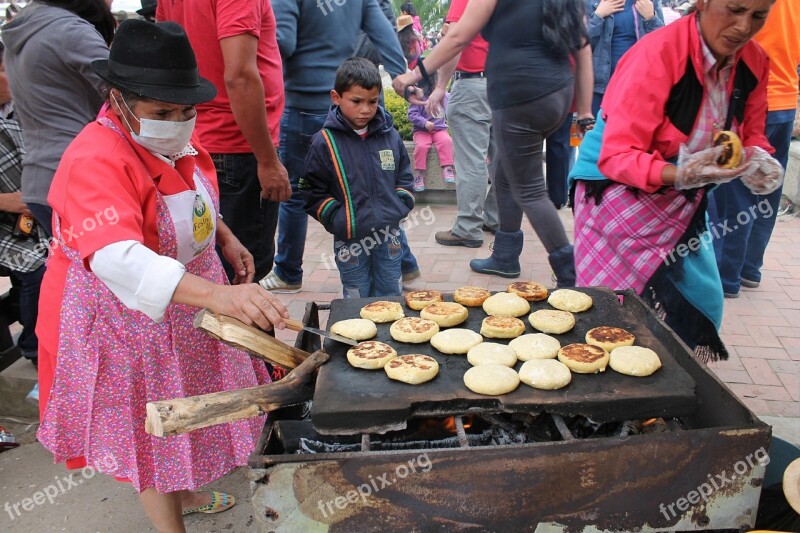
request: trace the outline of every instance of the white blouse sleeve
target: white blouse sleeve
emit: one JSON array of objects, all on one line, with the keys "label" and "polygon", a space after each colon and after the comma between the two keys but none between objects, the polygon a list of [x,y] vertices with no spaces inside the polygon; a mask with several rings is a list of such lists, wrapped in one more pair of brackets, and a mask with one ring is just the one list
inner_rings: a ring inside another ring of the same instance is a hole
[{"label": "white blouse sleeve", "polygon": [[184,265],[172,258],[160,255],[137,241],[127,240],[110,244],[95,252],[89,261],[90,267],[97,277],[130,309],[141,311],[157,322],[161,322],[177,286],[186,271]]}]

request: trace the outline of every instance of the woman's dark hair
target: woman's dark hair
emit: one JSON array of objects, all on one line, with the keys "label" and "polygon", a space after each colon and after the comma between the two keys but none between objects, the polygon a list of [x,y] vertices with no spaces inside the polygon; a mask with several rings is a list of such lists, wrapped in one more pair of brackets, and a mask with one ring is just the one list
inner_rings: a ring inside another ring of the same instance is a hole
[{"label": "woman's dark hair", "polygon": [[418,15],[414,6],[411,2],[406,2],[402,4],[400,8],[401,12],[404,12],[412,16],[412,17]]},{"label": "woman's dark hair", "polygon": [[419,39],[411,25],[409,25],[398,32],[398,38],[404,55],[409,65],[413,59],[416,59],[421,50],[420,45],[415,46],[416,43],[419,43]]},{"label": "woman's dark hair", "polygon": [[585,18],[585,0],[543,0],[543,37],[546,43],[559,55],[565,55],[579,50],[588,43],[588,36]]},{"label": "woman's dark hair", "polygon": [[337,71],[335,80],[334,89],[340,96],[349,89],[354,86],[358,86],[368,90],[376,88],[382,89],[382,82],[379,70],[373,63],[365,58],[359,57],[352,57],[342,62]]},{"label": "woman's dark hair", "polygon": [[112,13],[105,0],[40,0],[42,3],[65,9],[74,13],[94,26],[109,46],[113,39],[116,23]]}]

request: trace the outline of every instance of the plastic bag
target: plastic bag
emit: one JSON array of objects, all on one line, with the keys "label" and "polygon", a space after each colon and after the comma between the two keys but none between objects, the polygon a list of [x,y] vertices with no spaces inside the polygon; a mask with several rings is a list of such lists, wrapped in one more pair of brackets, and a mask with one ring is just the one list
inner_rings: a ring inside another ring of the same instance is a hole
[{"label": "plastic bag", "polygon": [[710,184],[721,184],[731,181],[739,176],[743,171],[742,167],[730,169],[721,168],[716,162],[725,150],[725,146],[717,146],[691,153],[685,145],[681,145],[677,166],[677,171],[674,187],[680,190],[698,188]]},{"label": "plastic bag", "polygon": [[784,170],[780,163],[767,152],[763,149],[759,147],[745,147],[745,163],[741,177],[742,181],[752,193],[759,195],[764,195],[772,193],[782,185],[784,176]]}]

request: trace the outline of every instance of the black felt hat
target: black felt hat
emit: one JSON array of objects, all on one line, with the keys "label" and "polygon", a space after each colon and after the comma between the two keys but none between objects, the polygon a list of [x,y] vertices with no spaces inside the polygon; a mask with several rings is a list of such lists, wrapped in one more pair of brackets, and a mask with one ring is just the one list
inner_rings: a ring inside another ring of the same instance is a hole
[{"label": "black felt hat", "polygon": [[154,17],[157,9],[157,0],[141,0],[142,8],[136,11],[137,14],[144,17],[150,16]]},{"label": "black felt hat", "polygon": [[154,23],[142,20],[129,19],[122,22],[115,33],[108,60],[97,60],[92,62],[92,68],[98,75],[114,87],[126,90],[146,98],[176,104],[194,105],[212,100],[218,92],[210,81],[200,77],[195,56],[186,33],[181,26],[173,22]]}]

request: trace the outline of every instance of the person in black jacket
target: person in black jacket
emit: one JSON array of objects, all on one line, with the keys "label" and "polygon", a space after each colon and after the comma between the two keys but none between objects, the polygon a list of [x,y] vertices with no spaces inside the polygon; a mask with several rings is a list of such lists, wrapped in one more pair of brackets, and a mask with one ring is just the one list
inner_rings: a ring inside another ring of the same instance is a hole
[{"label": "person in black jacket", "polygon": [[331,109],[322,130],[313,137],[299,186],[304,196],[306,212],[321,223],[334,237],[334,256],[343,287],[343,298],[400,295],[402,290],[400,223],[414,206],[410,159],[390,115],[377,104],[382,87],[378,69],[366,58],[351,58],[344,61],[337,71],[335,85],[331,95],[334,105]]}]

